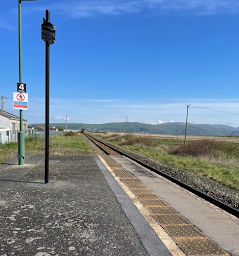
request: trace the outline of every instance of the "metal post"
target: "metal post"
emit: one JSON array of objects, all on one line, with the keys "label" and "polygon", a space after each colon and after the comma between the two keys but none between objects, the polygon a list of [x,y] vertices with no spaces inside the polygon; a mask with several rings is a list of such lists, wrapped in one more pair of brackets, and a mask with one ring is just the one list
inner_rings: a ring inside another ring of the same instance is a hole
[{"label": "metal post", "polygon": [[67,131],[67,114],[66,116],[66,133]]},{"label": "metal post", "polygon": [[[48,43],[46,41],[45,46],[45,183],[48,183],[49,181],[49,52],[50,48]],[[50,11],[48,10],[46,10],[46,21],[50,22]]]},{"label": "metal post", "polygon": [[21,0],[18,0],[18,38],[19,54],[19,83],[22,83],[22,78],[21,63]]},{"label": "metal post", "polygon": [[[22,110],[19,111],[20,121],[20,131],[18,134],[18,164],[20,165],[24,165],[25,161],[25,138],[24,133],[22,127]],[[18,37],[19,55],[19,83],[22,83],[22,78],[21,59],[21,0],[18,0]]]},{"label": "metal post", "polygon": [[187,105],[187,112],[186,119],[185,132],[184,144],[185,146],[186,140],[186,135],[187,127],[188,113],[188,109],[190,105],[191,104]]}]

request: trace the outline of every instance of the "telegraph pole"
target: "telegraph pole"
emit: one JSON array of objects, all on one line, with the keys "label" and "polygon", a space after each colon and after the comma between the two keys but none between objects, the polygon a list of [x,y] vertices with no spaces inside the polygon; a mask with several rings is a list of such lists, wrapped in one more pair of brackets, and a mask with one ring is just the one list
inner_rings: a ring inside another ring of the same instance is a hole
[{"label": "telegraph pole", "polygon": [[66,116],[66,133],[67,131],[67,114]]},{"label": "telegraph pole", "polygon": [[187,112],[186,119],[185,132],[184,144],[185,146],[186,140],[186,135],[187,127],[188,113],[188,109],[190,105],[191,104],[187,105]]},{"label": "telegraph pole", "polygon": [[125,132],[126,134],[127,128],[127,123],[128,115],[126,118],[126,123]]},{"label": "telegraph pole", "polygon": [[7,99],[6,97],[2,96],[1,97],[1,110],[3,110],[4,106],[4,101],[3,100],[4,98]]},{"label": "telegraph pole", "polygon": [[178,125],[177,127],[177,142],[178,140],[178,135],[180,127]]}]

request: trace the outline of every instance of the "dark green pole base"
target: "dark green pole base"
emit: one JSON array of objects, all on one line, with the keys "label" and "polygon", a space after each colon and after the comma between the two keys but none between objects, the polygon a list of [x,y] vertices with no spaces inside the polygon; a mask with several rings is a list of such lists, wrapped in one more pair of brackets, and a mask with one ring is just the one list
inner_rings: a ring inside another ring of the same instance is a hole
[{"label": "dark green pole base", "polygon": [[25,135],[23,131],[19,131],[21,132],[18,132],[18,161],[19,165],[24,165],[25,161]]}]

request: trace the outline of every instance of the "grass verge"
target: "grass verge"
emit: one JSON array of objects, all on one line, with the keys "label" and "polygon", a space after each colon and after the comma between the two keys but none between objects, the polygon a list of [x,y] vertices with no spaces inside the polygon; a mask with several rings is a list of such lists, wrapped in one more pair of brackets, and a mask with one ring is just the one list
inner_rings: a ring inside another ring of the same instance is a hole
[{"label": "grass verge", "polygon": [[131,134],[129,135],[123,135],[114,136],[112,135],[107,137],[103,136],[105,140],[132,151],[158,161],[162,164],[170,168],[177,169],[182,172],[194,172],[203,176],[214,180],[231,188],[239,190],[239,147],[238,145],[226,142],[220,142],[204,140],[200,140],[193,142],[186,143],[186,145],[182,145],[182,142],[178,142],[177,140],[163,139],[155,137],[145,136],[136,136]]},{"label": "grass verge", "polygon": [[17,143],[10,143],[8,144],[4,144],[0,146],[0,163],[1,163],[7,160],[16,156],[17,154],[17,152],[18,148]]},{"label": "grass verge", "polygon": [[[63,136],[66,134],[54,135],[49,137],[49,154],[66,155],[92,155],[93,152],[89,145],[86,141],[84,137],[80,134],[75,133],[68,136]],[[25,153],[37,153],[44,154],[45,150],[45,138],[39,137],[27,137],[25,140]],[[1,163],[15,156],[17,156],[18,152],[18,147],[17,143],[11,143],[7,144],[0,145],[0,163]]]}]

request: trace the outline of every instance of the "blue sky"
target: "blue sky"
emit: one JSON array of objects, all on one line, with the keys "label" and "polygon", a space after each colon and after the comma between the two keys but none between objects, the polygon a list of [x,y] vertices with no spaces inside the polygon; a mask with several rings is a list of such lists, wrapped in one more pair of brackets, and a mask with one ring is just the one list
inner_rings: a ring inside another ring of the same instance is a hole
[{"label": "blue sky", "polygon": [[[29,110],[23,112],[23,116],[29,123],[44,122],[45,108],[44,100],[45,94],[45,43],[41,40],[40,27],[46,8],[50,10],[50,20],[56,27],[56,41],[50,48],[50,122],[69,116],[69,122],[100,123],[125,121],[127,115],[130,122],[136,121],[156,124],[162,122],[185,122],[186,112],[186,105],[190,103],[189,114],[189,122],[198,123],[239,125],[239,1],[233,0],[121,0],[102,1],[76,0],[40,0],[32,2],[22,1],[22,82],[26,83],[29,96]],[[18,53],[17,0],[0,0],[0,68],[1,84],[0,96],[7,97],[3,110],[19,115],[19,111],[12,108],[12,93],[16,91],[16,84],[18,80]]]}]

